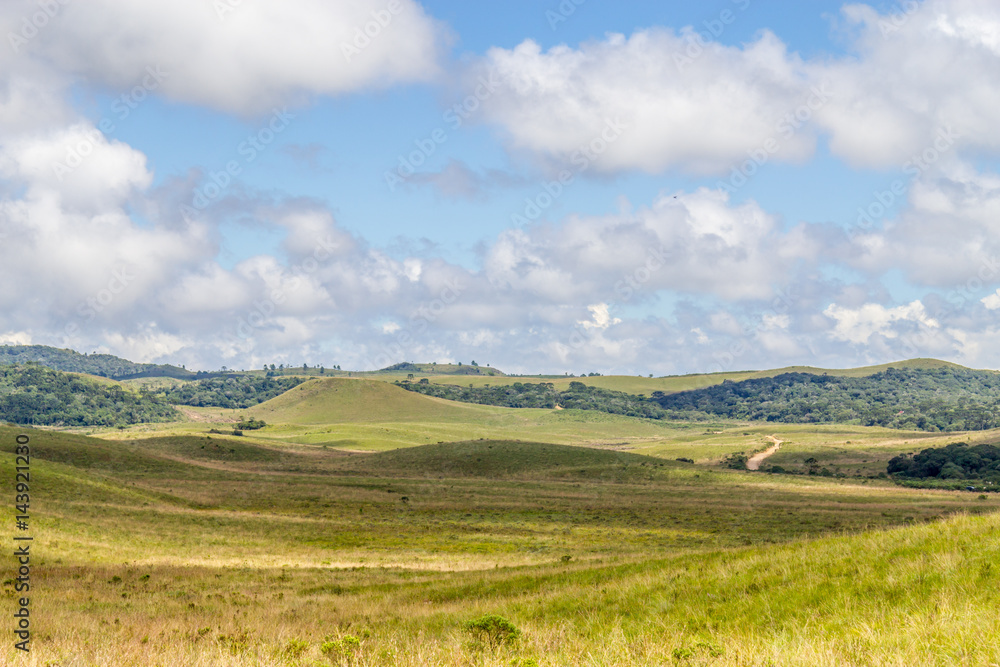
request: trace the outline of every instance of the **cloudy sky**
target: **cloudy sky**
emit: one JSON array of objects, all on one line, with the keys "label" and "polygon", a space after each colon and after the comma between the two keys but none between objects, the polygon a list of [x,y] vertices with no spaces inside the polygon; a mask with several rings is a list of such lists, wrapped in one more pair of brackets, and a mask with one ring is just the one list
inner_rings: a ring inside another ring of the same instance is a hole
[{"label": "cloudy sky", "polygon": [[805,364],[840,367],[926,356],[1000,369],[1000,4],[989,0],[906,1],[869,4],[781,0],[634,1],[440,0],[9,0],[0,9],[0,274],[0,342],[46,344],[207,369],[307,362],[368,370],[401,361],[479,361],[513,372],[673,374]]}]

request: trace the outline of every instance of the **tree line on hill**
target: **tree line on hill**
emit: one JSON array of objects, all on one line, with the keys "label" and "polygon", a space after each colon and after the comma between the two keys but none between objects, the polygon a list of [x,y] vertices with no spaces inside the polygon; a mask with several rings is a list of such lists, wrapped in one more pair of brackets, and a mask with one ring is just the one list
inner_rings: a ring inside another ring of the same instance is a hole
[{"label": "tree line on hill", "polygon": [[104,384],[47,368],[36,364],[0,366],[0,418],[9,422],[28,425],[109,426],[176,420],[180,417],[176,409],[159,399],[144,392],[131,392],[116,384]]},{"label": "tree line on hill", "polygon": [[463,387],[456,385],[430,384],[425,378],[416,383],[405,381],[395,383],[407,390],[427,395],[464,402],[518,408],[557,408],[591,410],[636,417],[662,419],[665,413],[661,408],[644,397],[590,386],[576,381],[571,382],[565,391],[558,391],[552,383],[526,383],[516,382],[510,385],[502,385],[475,387]]},{"label": "tree line on hill", "polygon": [[954,443],[940,448],[928,448],[915,455],[905,454],[892,458],[887,465],[887,472],[895,478],[918,480],[980,480],[996,485],[1000,485],[1000,448],[992,444],[982,444],[970,447],[967,443]]},{"label": "tree line on hill", "polygon": [[137,363],[108,354],[82,354],[73,350],[39,345],[9,345],[0,347],[0,365],[10,365],[34,363],[59,371],[81,373],[103,377],[118,379],[137,377],[174,377],[180,379],[194,378],[198,374],[176,366]]},{"label": "tree line on hill", "polygon": [[302,383],[305,379],[294,377],[278,377],[242,375],[233,375],[191,382],[172,387],[155,389],[152,393],[167,403],[203,407],[215,407],[237,409],[252,407],[277,396]]},{"label": "tree line on hill", "polygon": [[889,369],[864,378],[793,373],[738,382],[726,381],[719,385],[673,394],[654,392],[653,399],[671,415],[700,414],[744,420],[796,423],[842,423],[928,431],[982,430],[1000,427],[1000,373],[956,368],[926,369]]},{"label": "tree line on hill", "polygon": [[[116,383],[105,383],[84,377],[51,369],[36,363],[11,365],[0,365],[0,420],[23,425],[68,426],[120,426],[178,420],[182,415],[172,406],[184,405],[238,409],[251,407],[277,396],[303,382],[301,378],[275,378],[241,375],[207,379],[167,388],[131,390]],[[251,420],[246,428],[261,428]]]},{"label": "tree line on hill", "polygon": [[657,391],[648,397],[592,387],[573,381],[567,390],[560,392],[550,383],[521,383],[481,387],[431,384],[426,380],[396,383],[408,390],[452,400],[509,407],[574,408],[656,419],[693,420],[729,419],[791,423],[839,423],[930,431],[982,430],[1000,427],[1000,373],[956,368],[926,369],[891,369],[865,377],[850,377],[793,373],[736,382],[728,380],[719,385],[669,394]]}]

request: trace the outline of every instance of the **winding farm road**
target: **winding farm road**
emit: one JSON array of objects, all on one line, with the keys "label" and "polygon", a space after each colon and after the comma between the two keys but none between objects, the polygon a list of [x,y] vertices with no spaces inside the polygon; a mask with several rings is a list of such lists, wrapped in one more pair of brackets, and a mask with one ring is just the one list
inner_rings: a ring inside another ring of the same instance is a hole
[{"label": "winding farm road", "polygon": [[773,436],[765,436],[773,443],[773,446],[764,451],[757,454],[752,457],[747,461],[746,468],[752,471],[757,471],[763,461],[775,453],[783,442],[775,437]]}]

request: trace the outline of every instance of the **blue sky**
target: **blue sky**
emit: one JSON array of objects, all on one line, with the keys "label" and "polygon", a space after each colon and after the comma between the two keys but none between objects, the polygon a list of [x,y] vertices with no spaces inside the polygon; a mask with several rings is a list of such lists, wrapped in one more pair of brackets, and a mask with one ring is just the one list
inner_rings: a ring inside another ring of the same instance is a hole
[{"label": "blue sky", "polygon": [[162,8],[128,0],[97,0],[86,12],[69,2],[42,16],[35,1],[7,3],[0,14],[10,47],[0,58],[5,101],[0,104],[0,228],[6,285],[0,337],[205,368],[305,362],[367,369],[402,361],[481,361],[517,372],[680,373],[800,364],[846,366],[928,355],[977,366],[1000,366],[991,344],[1000,308],[995,164],[1000,137],[994,123],[1000,12],[984,0],[864,3],[715,0],[708,2],[413,2],[181,2]]}]

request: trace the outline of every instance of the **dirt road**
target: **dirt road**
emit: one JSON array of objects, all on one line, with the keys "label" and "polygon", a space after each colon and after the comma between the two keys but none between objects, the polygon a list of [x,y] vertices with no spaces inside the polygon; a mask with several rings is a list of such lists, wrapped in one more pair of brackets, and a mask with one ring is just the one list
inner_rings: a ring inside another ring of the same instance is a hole
[{"label": "dirt road", "polygon": [[780,440],[773,436],[766,436],[773,443],[773,446],[762,452],[755,455],[748,460],[746,466],[748,470],[754,471],[758,470],[762,462],[776,452],[780,447],[783,441]]}]

